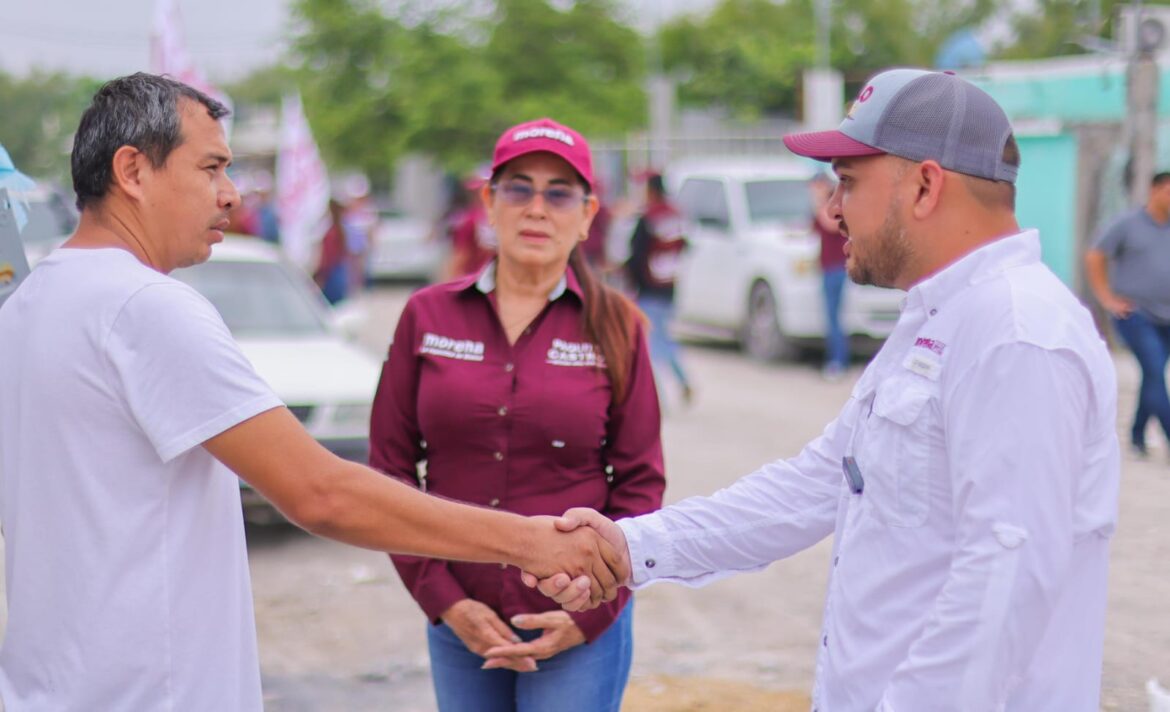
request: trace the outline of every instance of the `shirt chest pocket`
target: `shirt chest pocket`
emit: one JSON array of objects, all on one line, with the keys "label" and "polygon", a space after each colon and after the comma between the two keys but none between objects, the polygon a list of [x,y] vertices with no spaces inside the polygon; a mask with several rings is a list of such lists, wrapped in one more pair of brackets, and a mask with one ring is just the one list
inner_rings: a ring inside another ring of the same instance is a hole
[{"label": "shirt chest pocket", "polygon": [[934,467],[935,438],[931,390],[923,384],[905,379],[896,379],[881,383],[875,392],[872,410],[865,423],[856,454],[865,482],[861,505],[882,523],[899,527],[918,527],[925,523],[929,512],[930,496],[929,485],[930,473]]}]

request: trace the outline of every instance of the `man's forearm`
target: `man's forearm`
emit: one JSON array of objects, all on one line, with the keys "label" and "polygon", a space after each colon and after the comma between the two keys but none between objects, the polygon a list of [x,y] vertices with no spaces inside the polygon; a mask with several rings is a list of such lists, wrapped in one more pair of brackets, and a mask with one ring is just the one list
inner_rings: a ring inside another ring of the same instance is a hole
[{"label": "man's forearm", "polygon": [[239,424],[204,442],[204,447],[269,500],[294,523],[314,533],[358,546],[389,552],[468,561],[504,563],[547,576],[562,572],[577,576],[588,575],[593,584],[590,592],[594,600],[616,596],[615,568],[616,554],[592,532],[558,533],[549,518],[533,518],[441,500],[366,467],[340,459],[312,439],[286,408],[274,408]]},{"label": "man's forearm", "polygon": [[321,511],[304,524],[314,533],[364,548],[445,559],[524,566],[533,550],[534,521],[515,514],[458,503],[423,493],[395,479],[384,476],[358,464],[341,461],[337,463],[338,472],[329,477],[330,483],[321,487],[317,495],[324,500]]}]

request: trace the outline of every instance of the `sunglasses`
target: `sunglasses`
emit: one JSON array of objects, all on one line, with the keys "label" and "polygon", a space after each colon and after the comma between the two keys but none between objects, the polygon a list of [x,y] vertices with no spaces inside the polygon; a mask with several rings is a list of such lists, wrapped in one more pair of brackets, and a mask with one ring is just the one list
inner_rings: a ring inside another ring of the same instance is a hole
[{"label": "sunglasses", "polygon": [[541,195],[546,206],[554,210],[562,211],[567,210],[587,200],[587,196],[583,192],[564,186],[552,186],[539,191],[526,181],[515,180],[492,186],[492,191],[498,195],[506,204],[517,207],[525,206],[531,203],[537,194]]}]

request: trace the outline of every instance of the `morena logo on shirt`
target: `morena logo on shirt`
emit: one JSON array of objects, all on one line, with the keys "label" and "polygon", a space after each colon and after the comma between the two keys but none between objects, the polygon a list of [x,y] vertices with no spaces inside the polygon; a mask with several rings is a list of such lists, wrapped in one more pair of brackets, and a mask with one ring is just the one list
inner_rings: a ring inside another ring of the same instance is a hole
[{"label": "morena logo on shirt", "polygon": [[946,347],[946,343],[934,339],[923,337],[918,337],[915,342],[914,346],[920,348],[925,348],[940,356],[942,355]]},{"label": "morena logo on shirt", "polygon": [[582,342],[568,342],[554,337],[547,353],[546,363],[557,366],[605,368],[606,362],[598,347],[592,343]]},{"label": "morena logo on shirt", "polygon": [[480,362],[484,360],[484,342],[464,339],[456,339],[427,332],[423,336],[419,353],[459,360]]}]

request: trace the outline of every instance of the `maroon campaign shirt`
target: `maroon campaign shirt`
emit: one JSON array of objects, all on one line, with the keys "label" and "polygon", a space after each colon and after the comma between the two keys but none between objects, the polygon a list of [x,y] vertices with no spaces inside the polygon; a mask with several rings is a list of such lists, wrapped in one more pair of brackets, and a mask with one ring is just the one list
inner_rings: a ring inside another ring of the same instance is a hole
[{"label": "maroon campaign shirt", "polygon": [[820,263],[823,271],[834,269],[840,269],[845,267],[847,259],[843,249],[848,239],[836,228],[826,228],[814,217],[812,221],[812,229],[819,236],[821,244],[820,257]]},{"label": "maroon campaign shirt", "polygon": [[[614,404],[599,347],[587,341],[582,330],[583,293],[571,269],[551,296],[549,303],[513,345],[509,345],[494,308],[494,266],[493,262],[477,275],[420,290],[410,298],[400,318],[374,401],[370,442],[370,466],[417,486],[417,462],[426,459],[425,489],[433,494],[528,515],[559,515],[571,507],[589,506],[614,519],[646,513],[660,508],[665,485],[660,432],[660,411],[642,324],[638,323],[626,400]],[[403,582],[429,618],[437,624],[442,613],[460,599],[470,598],[488,605],[506,621],[516,614],[556,610],[558,604],[522,584],[518,572],[493,564],[456,563],[410,556],[391,556]],[[589,641],[594,640],[612,623],[629,599],[624,588],[617,599],[592,611],[571,614]]]}]

